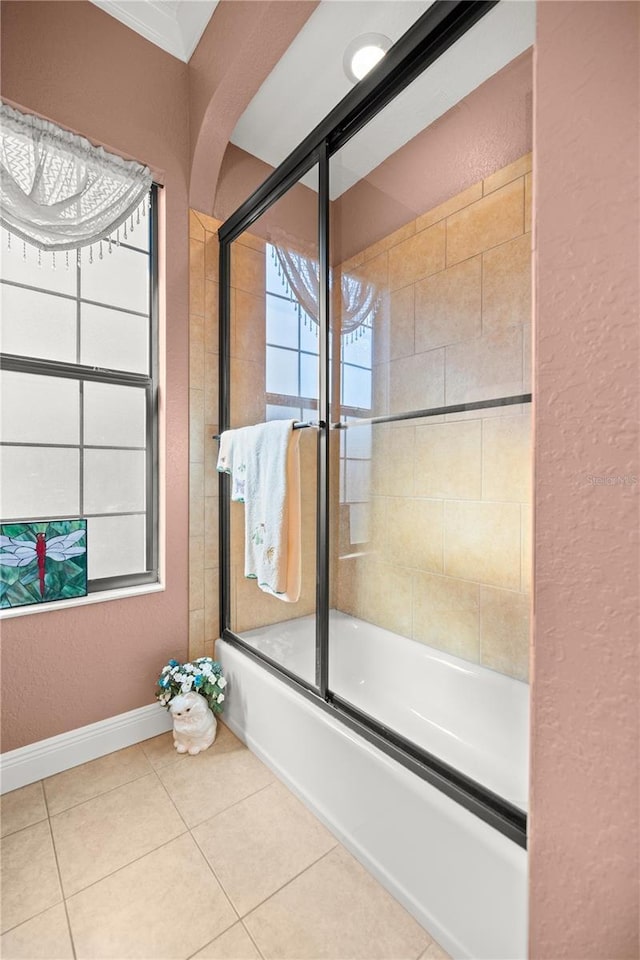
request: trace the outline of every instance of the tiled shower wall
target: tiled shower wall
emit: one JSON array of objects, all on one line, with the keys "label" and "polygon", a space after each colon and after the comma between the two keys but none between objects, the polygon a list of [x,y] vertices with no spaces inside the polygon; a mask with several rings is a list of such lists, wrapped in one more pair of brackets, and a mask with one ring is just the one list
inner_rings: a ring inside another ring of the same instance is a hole
[{"label": "tiled shower wall", "polygon": [[[190,617],[189,640],[190,658],[213,654],[213,645],[219,635],[218,478],[216,467],[218,444],[211,437],[219,432],[218,421],[219,344],[218,339],[218,221],[198,212],[190,211],[190,514]],[[231,275],[231,428],[263,422],[266,416],[265,371],[265,241],[245,232],[232,246]],[[291,605],[266,594],[244,576],[244,505],[231,504],[231,623],[236,632],[312,613],[315,609],[315,544],[316,458],[315,431],[308,430],[300,435],[302,503],[302,592],[299,602]]]},{"label": "tiled shower wall", "polygon": [[[368,502],[370,535],[367,544],[350,544],[350,504],[342,502],[339,508],[340,548],[334,580],[339,609],[416,640],[523,680],[528,677],[531,495],[530,406],[516,406],[359,428],[371,431],[371,460],[346,480],[346,499]],[[375,283],[384,301],[374,326],[373,415],[403,412],[530,392],[531,236],[530,232],[531,158],[529,154],[429,212],[342,264],[342,270]]]}]

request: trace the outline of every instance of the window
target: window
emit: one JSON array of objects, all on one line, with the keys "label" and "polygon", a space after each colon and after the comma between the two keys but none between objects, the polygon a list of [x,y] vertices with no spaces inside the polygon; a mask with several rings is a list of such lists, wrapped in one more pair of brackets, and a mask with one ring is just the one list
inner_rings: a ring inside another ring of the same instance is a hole
[{"label": "window", "polygon": [[76,253],[41,254],[1,230],[0,289],[1,300],[0,357],[1,430],[0,435],[0,515],[2,522],[87,518],[89,593],[156,581],[158,561],[157,500],[157,193],[153,186],[149,213],[111,253],[107,241]]},{"label": "window", "polygon": [[317,327],[289,292],[277,268],[273,247],[267,243],[266,250],[266,368],[267,420],[278,419],[288,419],[305,420],[317,417],[318,380],[318,335]]}]

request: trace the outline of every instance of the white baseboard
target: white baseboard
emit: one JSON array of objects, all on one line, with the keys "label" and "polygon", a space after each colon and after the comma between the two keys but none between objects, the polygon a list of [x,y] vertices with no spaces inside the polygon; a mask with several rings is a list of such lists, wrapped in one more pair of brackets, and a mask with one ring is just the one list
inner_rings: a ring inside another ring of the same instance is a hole
[{"label": "white baseboard", "polygon": [[171,716],[165,708],[155,703],[10,751],[0,754],[0,793],[6,793],[49,776],[163,733],[172,728]]}]

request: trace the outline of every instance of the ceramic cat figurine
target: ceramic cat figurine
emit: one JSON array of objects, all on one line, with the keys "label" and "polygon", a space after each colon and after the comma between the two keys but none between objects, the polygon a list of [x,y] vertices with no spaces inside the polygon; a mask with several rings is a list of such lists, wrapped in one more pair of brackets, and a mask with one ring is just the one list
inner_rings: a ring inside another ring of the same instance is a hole
[{"label": "ceramic cat figurine", "polygon": [[173,735],[174,745],[178,753],[188,753],[193,756],[208,748],[214,741],[217,729],[217,722],[204,697],[195,692],[189,692],[174,697],[168,705],[173,718]]}]

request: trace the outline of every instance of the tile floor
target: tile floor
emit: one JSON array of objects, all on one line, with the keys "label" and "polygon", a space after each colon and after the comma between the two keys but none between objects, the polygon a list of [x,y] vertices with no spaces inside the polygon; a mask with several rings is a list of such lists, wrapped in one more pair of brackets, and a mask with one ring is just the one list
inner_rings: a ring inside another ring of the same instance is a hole
[{"label": "tile floor", "polygon": [[221,725],[214,746],[198,757],[179,756],[173,749],[171,734],[162,735],[5,795],[1,802],[0,878],[2,910],[0,955],[3,959],[56,960],[63,958],[246,960],[302,960],[306,958],[389,960],[438,960],[447,956],[415,921],[300,802],[225,726]]}]

